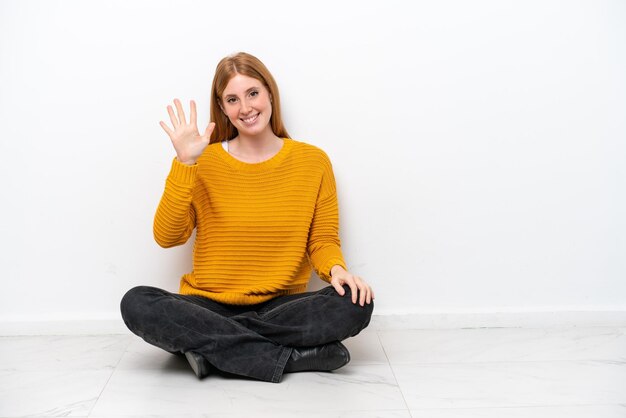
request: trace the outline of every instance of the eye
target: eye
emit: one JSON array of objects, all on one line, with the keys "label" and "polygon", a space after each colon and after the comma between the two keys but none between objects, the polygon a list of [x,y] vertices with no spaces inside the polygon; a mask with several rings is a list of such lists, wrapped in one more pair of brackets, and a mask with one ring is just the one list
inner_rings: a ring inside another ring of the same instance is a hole
[{"label": "eye", "polygon": [[227,103],[235,103],[233,102],[237,99],[235,98],[231,98],[233,97],[227,99]]},{"label": "eye", "polygon": [[256,96],[260,93],[257,91],[253,91],[249,94],[252,96]]}]

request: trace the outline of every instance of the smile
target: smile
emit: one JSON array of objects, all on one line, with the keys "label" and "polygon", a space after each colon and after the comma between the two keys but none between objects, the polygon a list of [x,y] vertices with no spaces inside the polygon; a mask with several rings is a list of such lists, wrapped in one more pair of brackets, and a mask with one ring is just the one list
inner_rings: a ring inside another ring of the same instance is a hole
[{"label": "smile", "polygon": [[245,119],[241,119],[244,123],[249,124],[254,123],[257,119],[260,113],[257,113],[257,114],[249,118]]}]

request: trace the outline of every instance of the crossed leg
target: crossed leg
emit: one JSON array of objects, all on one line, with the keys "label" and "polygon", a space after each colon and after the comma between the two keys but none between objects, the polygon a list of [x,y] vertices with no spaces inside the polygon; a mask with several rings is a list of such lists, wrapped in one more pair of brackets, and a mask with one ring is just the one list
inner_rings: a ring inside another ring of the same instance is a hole
[{"label": "crossed leg", "polygon": [[330,286],[318,291],[279,297],[258,305],[242,306],[221,304],[204,297],[174,294],[161,289],[147,286],[138,286],[128,291],[121,302],[122,317],[130,330],[148,342],[172,353],[193,351],[203,356],[215,367],[226,372],[272,382],[279,382],[293,348],[319,345],[341,340],[357,334],[369,324],[373,308],[373,302],[362,307],[351,302],[350,289],[345,285],[346,294],[341,296]]}]

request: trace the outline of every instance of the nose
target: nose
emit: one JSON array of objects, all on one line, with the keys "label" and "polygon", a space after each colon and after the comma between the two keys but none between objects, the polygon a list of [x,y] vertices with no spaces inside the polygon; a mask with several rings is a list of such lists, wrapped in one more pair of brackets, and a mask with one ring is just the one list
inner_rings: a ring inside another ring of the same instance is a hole
[{"label": "nose", "polygon": [[241,105],[240,112],[245,115],[246,115],[250,112],[251,108],[251,107],[249,103],[246,99],[244,99],[241,101]]}]

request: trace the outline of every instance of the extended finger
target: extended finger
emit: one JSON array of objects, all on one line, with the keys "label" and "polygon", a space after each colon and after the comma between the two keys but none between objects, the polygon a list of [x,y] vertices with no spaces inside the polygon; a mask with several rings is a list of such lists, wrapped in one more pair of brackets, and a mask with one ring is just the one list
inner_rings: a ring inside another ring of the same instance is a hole
[{"label": "extended finger", "polygon": [[172,132],[167,125],[162,121],[159,122],[160,125],[170,137],[171,138],[173,134],[173,130]]},{"label": "extended finger", "polygon": [[175,114],[171,105],[168,105],[167,108],[168,113],[174,129],[177,129],[178,125],[179,127],[179,122]]},{"label": "extended finger", "polygon": [[190,102],[190,122],[192,126],[196,126],[196,119],[197,115],[196,110],[196,105],[194,101],[192,99]]},{"label": "extended finger", "polygon": [[205,131],[204,137],[210,137],[214,129],[216,124],[214,122],[210,122]]},{"label": "extended finger", "polygon": [[181,103],[178,99],[176,99],[174,100],[177,110],[179,119],[181,124],[186,124],[185,114]]}]

